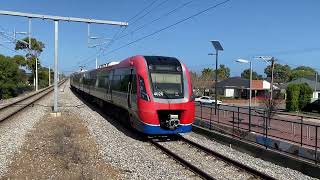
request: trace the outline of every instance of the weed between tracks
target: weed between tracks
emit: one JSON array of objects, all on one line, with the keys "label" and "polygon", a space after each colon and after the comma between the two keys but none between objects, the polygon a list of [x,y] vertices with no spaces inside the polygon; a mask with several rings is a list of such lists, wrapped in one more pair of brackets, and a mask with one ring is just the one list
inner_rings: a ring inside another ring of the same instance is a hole
[{"label": "weed between tracks", "polygon": [[73,114],[65,112],[62,117],[57,118],[53,118],[49,116],[43,118],[43,120],[34,127],[34,130],[29,133],[26,138],[26,142],[21,149],[20,153],[16,154],[9,168],[8,175],[3,179],[118,179],[119,171],[114,169],[108,164],[102,160],[98,153],[97,146],[94,141],[90,136],[85,124]]}]

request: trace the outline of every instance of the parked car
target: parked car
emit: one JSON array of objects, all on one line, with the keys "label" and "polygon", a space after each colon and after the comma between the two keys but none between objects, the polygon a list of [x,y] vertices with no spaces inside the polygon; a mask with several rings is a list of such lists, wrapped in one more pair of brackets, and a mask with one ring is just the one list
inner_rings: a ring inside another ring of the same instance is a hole
[{"label": "parked car", "polygon": [[[215,104],[215,99],[211,97],[207,96],[200,96],[202,97],[195,98],[195,102],[198,102],[204,104]],[[222,104],[222,101],[218,100],[217,99],[217,104]]]},{"label": "parked car", "polygon": [[319,99],[315,101],[306,105],[302,110],[304,111],[311,112],[315,111],[320,113],[320,99]]}]

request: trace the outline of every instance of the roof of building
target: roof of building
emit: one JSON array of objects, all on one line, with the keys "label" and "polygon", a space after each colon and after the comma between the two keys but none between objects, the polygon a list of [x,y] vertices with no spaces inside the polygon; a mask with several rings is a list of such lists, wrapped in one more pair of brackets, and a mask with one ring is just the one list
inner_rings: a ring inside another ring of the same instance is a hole
[{"label": "roof of building", "polygon": [[233,87],[240,88],[244,89],[249,88],[249,80],[244,78],[238,77],[230,77],[230,78],[223,80],[217,83],[217,87]]},{"label": "roof of building", "polygon": [[[296,79],[285,84],[284,86],[286,89],[288,85],[290,84],[294,84],[307,83],[314,91],[315,87],[315,79],[311,80],[310,78],[300,78]],[[317,84],[316,91],[320,91],[320,82],[317,82]]]},{"label": "roof of building", "polygon": [[[229,78],[217,83],[217,87],[230,88],[245,89],[249,89],[250,85],[250,80],[248,79],[243,78],[239,77],[233,77]],[[265,90],[270,88],[270,83],[264,80],[252,80],[252,89],[257,90]],[[274,89],[278,89],[278,87],[274,86]]]}]

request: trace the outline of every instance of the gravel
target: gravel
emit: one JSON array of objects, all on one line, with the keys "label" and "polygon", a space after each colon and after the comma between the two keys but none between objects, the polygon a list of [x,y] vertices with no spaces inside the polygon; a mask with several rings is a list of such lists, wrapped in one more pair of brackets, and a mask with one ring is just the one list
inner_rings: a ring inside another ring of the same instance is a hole
[{"label": "gravel", "polygon": [[191,171],[187,170],[182,166],[167,156],[147,142],[142,141],[137,138],[134,133],[113,122],[110,118],[105,118],[87,106],[82,104],[82,102],[71,92],[69,88],[65,88],[66,93],[61,95],[61,105],[65,107],[63,111],[73,111],[79,115],[87,124],[90,133],[95,139],[99,147],[99,152],[103,159],[122,172],[120,178],[123,179],[200,179],[194,175]]},{"label": "gravel", "polygon": [[198,143],[210,149],[215,151],[228,157],[236,160],[251,167],[256,169],[269,175],[277,179],[289,180],[300,179],[308,180],[309,179],[316,179],[309,176],[305,175],[298,171],[283,167],[261,159],[260,158],[256,158],[247,154],[238,151],[228,146],[224,145],[223,145],[213,140],[207,138],[201,135],[194,133],[190,133],[188,134],[184,134],[183,136],[188,139]]},{"label": "gravel", "polygon": [[235,180],[250,179],[255,179],[255,177],[247,172],[243,171],[235,166],[228,164],[223,161],[205,153],[195,148],[184,142],[180,141],[173,141],[169,142],[161,142],[160,144],[169,149],[181,157],[202,170],[210,175],[216,179],[231,179]]},{"label": "gravel", "polygon": [[[99,110],[95,110],[89,107],[76,97],[71,91],[68,86],[63,86],[62,90],[65,92],[60,94],[59,106],[62,112],[70,112],[77,115],[85,122],[90,134],[97,143],[99,155],[105,161],[116,169],[120,169],[121,179],[199,179],[199,178],[159,150],[147,142],[141,140],[131,131],[120,126],[111,119],[100,113]],[[33,106],[31,112],[30,108],[7,121],[0,123],[0,179],[7,172],[7,168],[14,154],[20,151],[19,149],[25,141],[25,137],[28,131],[32,130],[34,125],[45,115],[52,110],[45,106]],[[297,171],[282,167],[276,165],[237,151],[229,147],[216,142],[194,133],[190,133],[183,136],[187,138],[203,145],[211,149],[256,168],[261,171],[269,174],[278,179],[313,179]],[[36,104],[48,105],[52,103],[51,96],[47,96]],[[223,171],[223,168],[217,168],[216,171]],[[180,149],[181,152],[189,150],[187,149]],[[191,155],[191,152],[186,152]]]},{"label": "gravel", "polygon": [[[26,135],[41,118],[51,110],[47,106],[52,102],[50,94],[41,100],[36,103],[41,105],[37,105],[32,107],[27,108],[15,116],[0,123],[0,178],[6,173],[13,157],[15,153],[18,153],[25,140]],[[9,100],[5,102],[13,101]]]}]

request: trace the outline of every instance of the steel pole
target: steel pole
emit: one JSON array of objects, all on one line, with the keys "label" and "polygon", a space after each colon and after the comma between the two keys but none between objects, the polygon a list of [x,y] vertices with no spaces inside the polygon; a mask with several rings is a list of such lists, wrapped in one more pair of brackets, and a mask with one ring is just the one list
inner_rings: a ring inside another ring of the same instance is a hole
[{"label": "steel pole", "polygon": [[275,61],[274,57],[272,57],[271,62],[271,69],[272,67],[271,72],[271,77],[270,92],[271,90],[270,95],[270,99],[269,102],[270,100],[270,105],[271,105],[273,98],[273,89],[274,75],[274,65]]},{"label": "steel pole", "polygon": [[[314,94],[314,98],[316,98],[317,88],[317,83],[318,79],[317,81],[318,74],[316,71],[315,76],[315,85],[314,89],[315,87],[314,92],[315,90]],[[320,98],[319,96],[318,98]]]},{"label": "steel pole", "polygon": [[35,78],[36,82],[36,91],[38,91],[38,59],[39,58],[35,57],[35,61],[36,59],[35,63],[36,75],[35,73],[36,76],[36,80]]},{"label": "steel pole", "polygon": [[96,57],[96,70],[98,67],[98,57]]},{"label": "steel pole", "polygon": [[218,50],[216,50],[216,55],[215,53],[216,57],[216,61],[215,74],[215,116],[217,113],[217,84],[218,70],[217,72],[218,66]]},{"label": "steel pole", "polygon": [[54,112],[58,112],[58,21],[54,21],[54,108]]},{"label": "steel pole", "polygon": [[[29,56],[30,58],[31,56],[30,60],[33,60],[31,59],[32,57],[31,50],[32,49],[31,38],[31,30],[32,32],[31,25],[31,18],[28,18],[28,32],[29,30],[28,35],[28,42],[29,40],[28,44]],[[36,78],[37,68],[36,68],[34,72],[34,87],[37,92]],[[34,65],[37,67],[37,63]]]},{"label": "steel pole", "polygon": [[249,87],[250,85],[249,89],[250,93],[249,91],[249,131],[251,131],[251,113],[252,99],[252,63],[250,60],[250,81],[249,85],[250,83]]},{"label": "steel pole", "polygon": [[48,83],[50,87],[51,84],[51,75],[50,64],[49,66],[49,70]]}]

